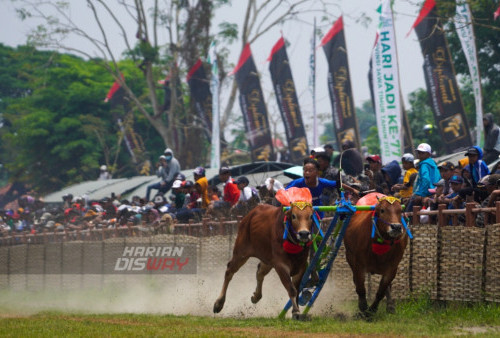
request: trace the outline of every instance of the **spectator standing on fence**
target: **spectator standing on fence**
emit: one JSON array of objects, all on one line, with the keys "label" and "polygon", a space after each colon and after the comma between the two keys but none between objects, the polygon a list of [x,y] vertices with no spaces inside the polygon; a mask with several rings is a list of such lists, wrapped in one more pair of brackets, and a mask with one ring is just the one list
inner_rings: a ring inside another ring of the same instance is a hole
[{"label": "spectator standing on fence", "polygon": [[397,197],[402,198],[402,203],[406,205],[411,197],[413,190],[413,185],[418,172],[414,164],[414,158],[413,154],[407,153],[402,156],[402,165],[405,172],[402,183],[395,184],[392,189],[393,191],[397,192]]},{"label": "spectator standing on fence", "polygon": [[484,145],[484,161],[487,165],[499,159],[500,151],[500,127],[496,124],[493,119],[493,114],[488,113],[484,115],[483,120],[485,142]]},{"label": "spectator standing on fence", "polygon": [[414,205],[418,205],[419,206],[423,204],[423,199],[431,195],[429,189],[435,189],[435,183],[439,181],[441,177],[435,161],[431,158],[432,150],[430,145],[426,143],[420,143],[416,150],[419,161],[417,165],[418,173],[413,191],[413,194],[409,202],[407,210],[411,212]]},{"label": "spectator standing on fence", "polygon": [[464,176],[469,179],[471,183],[473,188],[475,188],[482,178],[490,174],[487,164],[482,160],[483,156],[482,149],[478,146],[473,146],[468,149],[465,155],[469,158],[469,164],[465,167]]}]

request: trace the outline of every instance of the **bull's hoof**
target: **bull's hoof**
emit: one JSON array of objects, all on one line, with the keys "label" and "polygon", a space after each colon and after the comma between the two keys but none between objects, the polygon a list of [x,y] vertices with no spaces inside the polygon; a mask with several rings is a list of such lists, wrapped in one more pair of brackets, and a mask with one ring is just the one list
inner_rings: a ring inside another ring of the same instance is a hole
[{"label": "bull's hoof", "polygon": [[215,313],[219,313],[222,309],[224,305],[225,302],[225,298],[220,298],[222,299],[217,299],[215,303],[214,302],[213,312]]},{"label": "bull's hoof", "polygon": [[251,302],[254,304],[258,303],[262,297],[262,294],[258,295],[255,292],[251,298]]},{"label": "bull's hoof", "polygon": [[364,311],[362,311],[358,312],[355,316],[356,319],[360,319],[368,322],[372,322],[374,317],[374,313],[368,310]]},{"label": "bull's hoof", "polygon": [[311,316],[307,314],[295,313],[292,314],[292,318],[293,320],[304,321],[311,321]]},{"label": "bull's hoof", "polygon": [[389,314],[394,314],[396,313],[395,306],[393,305],[388,305],[386,308],[386,312]]}]

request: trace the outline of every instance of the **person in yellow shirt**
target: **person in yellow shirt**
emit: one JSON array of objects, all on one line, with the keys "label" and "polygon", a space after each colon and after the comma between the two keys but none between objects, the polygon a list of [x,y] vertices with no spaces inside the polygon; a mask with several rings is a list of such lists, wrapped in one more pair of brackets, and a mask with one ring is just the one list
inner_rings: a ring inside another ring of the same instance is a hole
[{"label": "person in yellow shirt", "polygon": [[201,208],[206,210],[210,202],[209,196],[208,193],[208,181],[205,175],[205,170],[202,166],[195,168],[193,172],[195,181],[195,187],[198,193],[200,194],[201,198]]},{"label": "person in yellow shirt", "polygon": [[414,161],[414,156],[409,153],[405,153],[402,157],[402,165],[404,170],[405,168],[405,173],[403,179],[403,184],[397,184],[393,185],[392,190],[396,192],[395,196],[401,198],[403,204],[407,204],[408,200],[409,200],[413,193],[413,185],[416,177],[419,171],[415,168]]}]

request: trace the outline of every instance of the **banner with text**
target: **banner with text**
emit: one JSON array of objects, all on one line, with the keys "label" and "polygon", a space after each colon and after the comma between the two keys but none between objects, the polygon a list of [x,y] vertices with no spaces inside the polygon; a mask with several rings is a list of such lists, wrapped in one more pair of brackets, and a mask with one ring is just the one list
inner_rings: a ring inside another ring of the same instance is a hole
[{"label": "banner with text", "polygon": [[423,69],[430,102],[438,129],[447,151],[451,153],[472,145],[471,137],[461,97],[457,83],[455,74],[442,24],[437,15],[436,11],[435,0],[426,0],[418,17],[413,26],[420,41],[421,48],[424,59]]},{"label": "banner with text", "polygon": [[342,15],[334,24],[328,33],[322,39],[320,46],[322,46],[327,58],[329,68],[328,77],[328,85],[332,109],[333,118],[338,147],[341,148],[342,144],[347,141],[351,141],[355,143],[356,147],[360,150],[360,141],[358,124],[356,119],[354,102],[352,93],[346,45],[344,33],[343,20]]},{"label": "banner with text", "polygon": [[273,48],[268,59],[270,63],[269,67],[274,88],[278,104],[285,127],[285,129],[290,157],[292,163],[300,164],[309,153],[308,148],[307,139],[299,105],[295,87],[286,50],[284,38],[282,36],[278,41]]},{"label": "banner with text", "polygon": [[383,164],[388,163],[394,160],[400,161],[402,155],[403,141],[403,130],[402,126],[398,63],[396,47],[396,39],[394,29],[392,9],[390,0],[384,0],[379,9],[380,15],[375,44],[372,53],[371,66],[373,67],[372,72],[373,97],[378,131],[378,135],[380,140],[380,153]]},{"label": "banner with text", "polygon": [[204,132],[207,136],[208,140],[211,140],[212,130],[212,94],[211,94],[209,81],[200,58],[196,63],[189,71],[187,75],[186,80],[189,86],[192,100],[199,119],[203,127]]},{"label": "banner with text", "polygon": [[246,44],[242,52],[238,63],[232,73],[235,75],[239,91],[240,106],[243,113],[246,135],[250,145],[252,161],[273,161],[275,158],[269,124],[266,105],[265,105],[258,74],[251,52],[249,44]]},{"label": "banner with text", "polygon": [[460,40],[463,51],[466,57],[472,82],[475,101],[476,115],[476,129],[475,144],[483,146],[484,145],[483,134],[484,129],[482,119],[483,119],[482,96],[481,85],[475,40],[474,30],[472,23],[472,14],[468,3],[464,2],[465,3],[457,3],[455,22],[456,30]]}]

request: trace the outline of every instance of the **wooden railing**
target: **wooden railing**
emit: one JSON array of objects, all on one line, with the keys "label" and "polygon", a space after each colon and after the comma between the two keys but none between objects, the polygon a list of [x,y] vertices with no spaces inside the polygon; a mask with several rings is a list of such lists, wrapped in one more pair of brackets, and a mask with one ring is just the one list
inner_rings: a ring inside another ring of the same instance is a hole
[{"label": "wooden railing", "polygon": [[420,224],[420,216],[423,215],[436,216],[436,223],[440,226],[450,225],[450,218],[451,220],[451,225],[458,225],[458,216],[461,214],[465,214],[465,226],[471,227],[472,226],[476,226],[476,218],[479,213],[495,214],[494,221],[490,222],[485,222],[485,224],[496,224],[500,223],[500,201],[496,201],[495,207],[483,208],[477,208],[475,203],[466,203],[465,209],[447,209],[447,204],[441,204],[438,206],[438,210],[421,210],[421,206],[414,206],[413,211],[406,214],[410,217],[412,225]]}]

